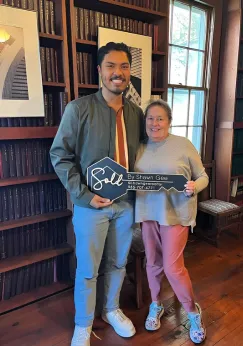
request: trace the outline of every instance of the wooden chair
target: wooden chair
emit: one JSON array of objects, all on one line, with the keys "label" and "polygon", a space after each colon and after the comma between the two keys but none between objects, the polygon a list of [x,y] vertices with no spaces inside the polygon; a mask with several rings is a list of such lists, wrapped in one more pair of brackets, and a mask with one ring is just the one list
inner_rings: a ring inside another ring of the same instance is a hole
[{"label": "wooden chair", "polygon": [[215,246],[219,247],[219,240],[221,232],[225,230],[229,230],[233,228],[237,228],[237,233],[236,235],[239,239],[240,233],[240,227],[243,221],[243,207],[235,204],[220,200],[215,198],[215,178],[216,180],[215,171],[215,161],[212,161],[212,163],[204,164],[206,171],[209,176],[210,183],[209,184],[209,195],[206,199],[202,196],[198,196],[202,198],[202,201],[199,201],[198,206],[197,225],[195,229],[195,234],[206,241]]},{"label": "wooden chair", "polygon": [[145,257],[145,252],[143,243],[142,238],[141,230],[139,225],[138,225],[134,228],[133,233],[133,237],[132,244],[128,260],[127,268],[127,273],[130,281],[135,285],[136,295],[136,305],[138,309],[143,307],[143,265]]}]

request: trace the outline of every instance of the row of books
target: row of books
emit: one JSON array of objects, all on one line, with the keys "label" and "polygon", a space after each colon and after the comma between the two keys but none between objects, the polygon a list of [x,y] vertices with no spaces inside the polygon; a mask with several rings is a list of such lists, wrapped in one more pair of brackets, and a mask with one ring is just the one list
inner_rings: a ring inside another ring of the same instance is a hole
[{"label": "row of books", "polygon": [[150,101],[156,101],[162,99],[161,95],[157,95],[153,94],[155,95],[151,95]]},{"label": "row of books", "polygon": [[235,129],[234,132],[234,138],[233,147],[234,152],[241,151],[243,151],[243,129]]},{"label": "row of books", "polygon": [[237,81],[236,90],[236,96],[239,97],[243,97],[243,73],[238,73]]},{"label": "row of books", "polygon": [[79,91],[78,98],[79,98],[92,94],[97,92],[97,91],[96,89],[92,89],[88,90],[89,91],[83,89],[79,89]]},{"label": "row of books", "polygon": [[52,141],[51,139],[46,139],[40,140],[34,139],[36,140],[29,140],[9,141],[0,141],[0,179],[13,177],[17,177],[55,173],[51,163],[49,153],[50,148]]},{"label": "row of books", "polygon": [[152,88],[158,88],[162,87],[163,83],[163,78],[162,73],[158,73],[162,70],[160,68],[161,60],[154,60],[156,61],[152,61]]},{"label": "row of books", "polygon": [[56,93],[44,93],[44,103],[45,111],[44,126],[55,126],[59,125],[66,106],[68,102],[68,96],[66,92],[58,92]]},{"label": "row of books", "polygon": [[160,0],[114,0],[121,3],[123,3],[128,4],[140,7],[145,8],[151,9],[160,12],[158,11],[162,11],[161,10],[160,6],[161,2]]},{"label": "row of books", "polygon": [[67,242],[66,229],[66,224],[65,220],[61,219],[58,219],[15,228],[0,232],[0,260],[33,252],[41,250],[47,248],[54,247],[60,244]]},{"label": "row of books", "polygon": [[53,92],[51,93],[44,93],[44,108],[45,112],[44,117],[20,117],[4,118],[0,118],[0,127],[32,127],[53,126],[57,126],[60,122],[66,106],[68,102],[68,96],[66,92]]},{"label": "row of books", "polygon": [[40,56],[41,66],[42,78],[43,82],[54,82],[59,83],[57,82],[62,82],[63,80],[62,76],[60,76],[60,68],[58,68],[58,57],[57,59],[58,54],[56,49],[47,47],[40,47]]},{"label": "row of books", "polygon": [[81,84],[98,84],[98,81],[97,72],[94,71],[94,66],[93,57],[91,53],[81,52],[77,52],[77,64],[78,78],[78,82]]},{"label": "row of books", "polygon": [[46,213],[51,212],[63,210],[67,208],[66,192],[62,184],[57,180],[55,181],[49,181],[5,187],[1,187],[0,192],[0,222],[3,222]]},{"label": "row of books", "polygon": [[[57,257],[46,260],[26,266],[4,273],[0,273],[0,300],[7,300],[17,295],[28,292],[43,286],[46,286],[58,281],[63,281],[70,282],[69,263],[69,255],[62,255]],[[1,311],[1,304],[0,306],[0,313]]]},{"label": "row of books", "polygon": [[156,50],[158,49],[158,25],[151,24],[144,22],[114,15],[112,14],[98,12],[91,10],[80,8],[75,7],[76,29],[76,38],[84,40],[89,40],[96,41],[98,37],[98,26],[123,31],[152,37],[153,48]]},{"label": "row of books", "polygon": [[239,196],[237,195],[242,195],[243,193],[243,179],[238,178],[234,178],[231,182],[231,196],[234,197]]},{"label": "row of books", "polygon": [[242,100],[240,99],[236,101],[235,114],[235,121],[243,121],[243,98]]},{"label": "row of books", "polygon": [[242,44],[240,44],[239,49],[238,64],[238,66],[241,70],[243,67],[243,48]]},{"label": "row of books", "polygon": [[23,9],[33,10],[37,12],[38,14],[38,27],[40,32],[42,33],[46,33],[55,35],[56,33],[55,16],[56,16],[55,11],[55,5],[54,1],[42,0],[5,0],[2,2],[6,5]]},{"label": "row of books", "polygon": [[235,155],[233,156],[232,165],[232,176],[243,175],[243,155]]},{"label": "row of books", "polygon": [[38,9],[38,0],[3,0],[3,4],[10,6],[19,8],[24,9],[34,10],[37,11]]},{"label": "row of books", "polygon": [[0,118],[0,127],[40,127],[44,126],[45,122],[45,118],[43,117],[13,117],[7,118],[9,117],[3,117],[5,118]]},{"label": "row of books", "polygon": [[238,197],[238,196],[242,196],[243,194],[243,186],[242,186],[238,188],[235,196]]}]

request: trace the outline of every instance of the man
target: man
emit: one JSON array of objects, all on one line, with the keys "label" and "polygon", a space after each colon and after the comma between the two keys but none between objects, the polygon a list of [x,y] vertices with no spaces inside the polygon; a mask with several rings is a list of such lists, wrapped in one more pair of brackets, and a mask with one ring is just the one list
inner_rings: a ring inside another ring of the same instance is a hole
[{"label": "man", "polygon": [[140,108],[122,96],[130,80],[130,70],[132,57],[126,44],[110,42],[98,50],[98,69],[103,86],[98,92],[73,101],[68,104],[50,152],[52,163],[58,176],[70,194],[74,207],[73,221],[76,240],[76,249],[77,263],[74,298],[76,311],[75,320],[75,328],[71,346],[89,346],[95,307],[97,275],[104,274],[104,297],[102,316],[103,320],[110,324],[119,335],[125,337],[132,337],[135,333],[135,329],[132,323],[119,308],[119,297],[125,274],[125,266],[132,239],[133,205],[128,194],[113,202],[90,192],[86,184],[86,170],[92,164],[107,156],[115,160],[132,171],[139,142],[143,135],[143,114]]}]

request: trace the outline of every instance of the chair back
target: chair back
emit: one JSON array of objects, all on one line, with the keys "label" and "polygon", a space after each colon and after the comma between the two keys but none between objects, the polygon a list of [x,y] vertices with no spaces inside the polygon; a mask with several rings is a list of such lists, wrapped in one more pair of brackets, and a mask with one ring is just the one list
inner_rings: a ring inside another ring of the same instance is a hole
[{"label": "chair back", "polygon": [[199,201],[203,201],[211,199],[214,199],[216,196],[216,190],[215,177],[216,179],[215,172],[216,164],[215,160],[211,160],[213,161],[209,163],[203,163],[203,165],[207,174],[209,178],[209,183],[206,189],[203,190],[199,195]]}]

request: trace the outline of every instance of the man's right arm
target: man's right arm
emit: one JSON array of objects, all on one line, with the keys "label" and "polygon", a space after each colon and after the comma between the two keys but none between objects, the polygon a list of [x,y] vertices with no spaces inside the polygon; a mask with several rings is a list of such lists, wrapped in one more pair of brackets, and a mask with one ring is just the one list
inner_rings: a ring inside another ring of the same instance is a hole
[{"label": "man's right arm", "polygon": [[79,117],[78,107],[73,103],[69,103],[66,107],[62,120],[57,133],[54,139],[50,152],[51,161],[55,171],[64,186],[70,194],[70,195],[74,197],[77,205],[81,206],[90,205],[95,208],[99,208],[108,206],[113,203],[109,200],[96,195],[89,191],[88,187],[82,181],[82,174],[76,163],[76,159],[75,148],[77,144],[78,137]]},{"label": "man's right arm", "polygon": [[71,102],[66,106],[65,111],[63,115],[62,120],[50,150],[50,155],[52,164],[56,173],[64,186],[70,194],[70,195],[74,197],[76,201],[80,201],[80,206],[88,205],[95,195],[89,191],[87,186],[82,182],[81,174],[80,170],[77,166],[75,159],[75,149],[77,144],[79,121],[79,113],[78,108],[76,104]]}]

